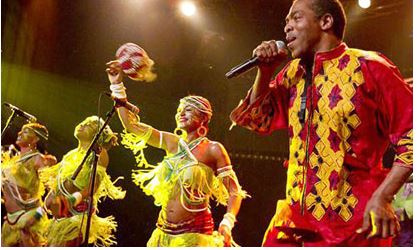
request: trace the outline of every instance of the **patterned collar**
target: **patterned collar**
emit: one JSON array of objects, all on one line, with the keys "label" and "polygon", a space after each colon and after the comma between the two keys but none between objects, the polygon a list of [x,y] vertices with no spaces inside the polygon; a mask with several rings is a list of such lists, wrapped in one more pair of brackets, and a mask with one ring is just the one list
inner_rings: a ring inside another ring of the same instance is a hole
[{"label": "patterned collar", "polygon": [[[315,54],[314,65],[314,70],[313,75],[316,75],[321,69],[321,67],[324,61],[330,60],[339,57],[348,49],[347,45],[343,42],[341,42],[338,46],[331,50],[322,52],[318,52]],[[299,73],[301,74],[306,71],[303,61],[300,59],[298,59],[298,66],[301,71],[298,71],[297,74]]]},{"label": "patterned collar", "polygon": [[348,48],[346,44],[342,42],[338,46],[331,50],[323,52],[317,52],[315,55],[315,61],[322,61],[336,58],[343,54],[346,50]]}]

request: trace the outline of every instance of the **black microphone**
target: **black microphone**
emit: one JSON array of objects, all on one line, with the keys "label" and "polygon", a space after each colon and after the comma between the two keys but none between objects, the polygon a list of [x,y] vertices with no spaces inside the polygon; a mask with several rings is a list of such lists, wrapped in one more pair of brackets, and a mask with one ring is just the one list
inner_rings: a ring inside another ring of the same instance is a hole
[{"label": "black microphone", "polygon": [[[233,68],[228,72],[227,72],[225,76],[229,79],[239,75],[258,65],[260,63],[259,59],[255,56],[250,59],[246,61],[241,64],[236,66]],[[286,46],[284,42],[282,41],[275,41],[278,48],[279,49],[285,49],[286,51]]]},{"label": "black microphone", "polygon": [[36,122],[37,120],[38,119],[34,116],[28,113],[13,105],[9,103],[5,102],[3,104],[7,107],[9,108],[18,115],[25,118],[30,122]]},{"label": "black microphone", "polygon": [[139,109],[138,107],[131,103],[130,102],[119,99],[111,95],[111,93],[106,91],[104,94],[111,98],[116,103],[116,107],[124,107],[135,114],[138,114],[140,110]]}]

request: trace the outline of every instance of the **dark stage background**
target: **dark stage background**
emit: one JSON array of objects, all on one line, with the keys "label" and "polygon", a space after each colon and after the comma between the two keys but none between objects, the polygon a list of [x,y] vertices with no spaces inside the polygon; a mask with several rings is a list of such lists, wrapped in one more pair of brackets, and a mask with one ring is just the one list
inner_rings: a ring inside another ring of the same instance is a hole
[{"label": "dark stage background", "polygon": [[[284,198],[286,175],[282,163],[288,153],[287,131],[276,132],[266,137],[256,135],[239,127],[228,130],[231,124],[228,115],[251,86],[255,71],[232,80],[225,79],[224,74],[232,67],[251,56],[251,51],[263,40],[285,40],[283,29],[285,17],[291,4],[291,0],[197,0],[197,16],[188,18],[179,14],[176,0],[6,0],[1,2],[1,67],[1,100],[15,105],[34,115],[48,127],[50,134],[49,151],[61,161],[63,154],[77,146],[73,133],[74,126],[88,116],[97,114],[99,105],[102,118],[111,106],[111,101],[104,96],[99,104],[99,92],[108,90],[108,82],[105,72],[105,63],[113,58],[118,47],[127,42],[137,43],[145,49],[156,64],[155,70],[159,77],[152,83],[142,83],[125,80],[130,101],[141,107],[141,120],[161,130],[173,131],[175,127],[174,115],[180,98],[188,94],[198,94],[206,97],[212,102],[215,112],[211,123],[210,138],[222,142],[228,150],[241,184],[253,197],[243,201],[237,224],[233,232],[235,240],[243,246],[260,246],[264,232],[275,210],[276,200]],[[349,46],[383,52],[398,66],[404,77],[412,77],[412,0],[385,0],[373,1],[371,8],[365,10],[358,8],[356,0],[344,0],[349,22],[345,38]],[[119,225],[116,235],[119,246],[144,246],[154,227],[159,209],[153,205],[152,198],[146,196],[130,181],[131,170],[135,165],[131,152],[121,147],[111,149],[108,171],[114,179],[119,175],[126,178],[118,183],[127,191],[126,199],[119,201],[106,200],[98,206],[102,216],[114,215]],[[4,138],[2,145],[13,143],[17,133],[24,121],[18,118]],[[155,163],[162,159],[163,152],[148,148],[147,155],[150,162]],[[217,207],[213,205],[214,218],[217,226],[225,211],[225,207]],[[114,131],[122,132],[121,124],[115,115],[110,124]],[[2,129],[11,111],[2,107],[1,118]]]}]

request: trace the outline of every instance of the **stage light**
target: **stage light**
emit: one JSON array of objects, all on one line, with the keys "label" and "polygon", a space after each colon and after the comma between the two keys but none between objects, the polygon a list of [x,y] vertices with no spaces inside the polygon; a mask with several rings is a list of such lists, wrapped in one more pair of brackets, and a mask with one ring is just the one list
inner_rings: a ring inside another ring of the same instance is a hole
[{"label": "stage light", "polygon": [[370,7],[371,3],[371,0],[358,0],[358,4],[361,8],[365,9]]},{"label": "stage light", "polygon": [[180,9],[182,13],[186,16],[191,16],[195,14],[196,12],[196,7],[194,3],[189,1],[185,1],[180,4]]}]

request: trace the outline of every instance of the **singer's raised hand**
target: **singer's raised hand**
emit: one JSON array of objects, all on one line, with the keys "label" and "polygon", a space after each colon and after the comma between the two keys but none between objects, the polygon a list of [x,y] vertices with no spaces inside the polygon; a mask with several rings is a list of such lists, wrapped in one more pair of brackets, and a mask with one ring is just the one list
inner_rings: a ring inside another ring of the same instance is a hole
[{"label": "singer's raised hand", "polygon": [[123,72],[119,62],[116,60],[114,60],[107,63],[106,64],[107,67],[106,70],[108,77],[109,80],[111,84],[117,84],[123,81]]}]

